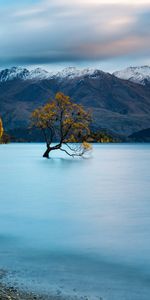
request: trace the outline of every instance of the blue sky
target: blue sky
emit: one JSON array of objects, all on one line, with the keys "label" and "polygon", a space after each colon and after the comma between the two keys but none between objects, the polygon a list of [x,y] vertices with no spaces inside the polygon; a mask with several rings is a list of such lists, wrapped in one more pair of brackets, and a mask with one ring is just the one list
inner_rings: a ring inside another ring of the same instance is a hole
[{"label": "blue sky", "polygon": [[41,66],[50,70],[61,69],[66,66],[87,67],[94,67],[108,71],[114,71],[130,65],[150,65],[150,34],[149,30],[150,26],[150,0],[72,0],[0,0],[0,64],[1,68],[17,65],[31,68],[34,66]]}]

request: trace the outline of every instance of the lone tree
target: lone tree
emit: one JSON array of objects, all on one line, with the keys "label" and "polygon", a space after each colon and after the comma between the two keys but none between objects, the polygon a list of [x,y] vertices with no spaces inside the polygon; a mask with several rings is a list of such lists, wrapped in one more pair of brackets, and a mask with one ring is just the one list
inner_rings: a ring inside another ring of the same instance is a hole
[{"label": "lone tree", "polygon": [[[69,97],[60,92],[55,95],[55,99],[41,107],[34,110],[31,117],[32,123],[32,127],[40,128],[43,134],[47,147],[43,157],[48,158],[51,151],[60,149],[62,151],[73,157],[78,156],[82,156],[86,153],[90,151],[92,148],[90,144],[86,142],[86,138],[90,133],[89,124],[91,120],[91,116],[90,112],[84,110],[84,109],[81,105],[73,103]],[[55,145],[51,143],[58,141]],[[81,144],[74,144],[79,142]]]}]

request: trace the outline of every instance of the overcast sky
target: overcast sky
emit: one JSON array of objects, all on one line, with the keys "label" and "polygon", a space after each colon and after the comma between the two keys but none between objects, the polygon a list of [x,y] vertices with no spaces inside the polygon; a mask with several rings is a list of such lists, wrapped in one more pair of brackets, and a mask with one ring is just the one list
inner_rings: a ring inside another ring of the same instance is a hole
[{"label": "overcast sky", "polygon": [[88,67],[96,67],[110,72],[131,65],[150,65],[150,0],[52,0],[0,0],[0,67],[2,68],[16,65],[33,67],[33,65],[44,67],[49,70],[60,69],[67,66]]}]

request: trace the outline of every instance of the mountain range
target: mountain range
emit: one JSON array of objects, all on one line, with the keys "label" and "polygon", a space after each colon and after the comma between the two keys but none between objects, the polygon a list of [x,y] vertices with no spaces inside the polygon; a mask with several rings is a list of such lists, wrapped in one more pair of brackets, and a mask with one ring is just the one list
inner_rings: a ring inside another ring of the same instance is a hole
[{"label": "mountain range", "polygon": [[17,67],[13,67],[9,69],[0,70],[0,114],[3,119],[5,130],[12,133],[20,132],[20,136],[26,131],[30,123],[30,114],[33,109],[47,102],[54,96],[56,92],[60,91],[71,97],[75,102],[83,104],[84,106],[92,109],[93,113],[93,122],[92,126],[94,130],[103,130],[125,137],[133,134],[133,133],[150,127],[150,67],[145,66],[141,67],[130,67],[122,71],[117,71],[113,74],[107,73],[97,69],[87,69],[79,70],[73,67],[67,68],[59,72],[49,72],[40,68],[29,70],[25,68]]}]

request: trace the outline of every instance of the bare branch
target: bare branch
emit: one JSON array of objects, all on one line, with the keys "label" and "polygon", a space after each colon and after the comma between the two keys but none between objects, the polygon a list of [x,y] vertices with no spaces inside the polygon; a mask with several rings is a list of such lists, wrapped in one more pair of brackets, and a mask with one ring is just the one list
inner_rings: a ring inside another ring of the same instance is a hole
[{"label": "bare branch", "polygon": [[70,156],[73,157],[76,155],[74,154],[70,154],[66,149],[60,148],[61,151],[63,151]]}]

